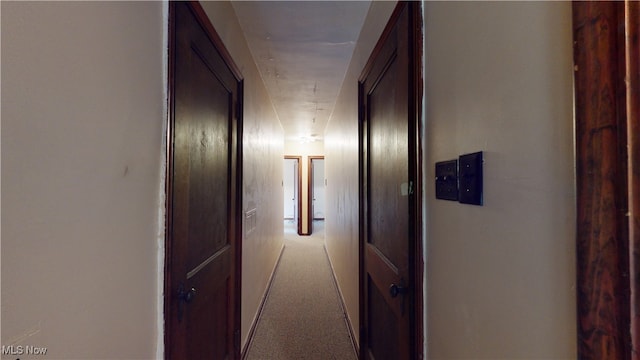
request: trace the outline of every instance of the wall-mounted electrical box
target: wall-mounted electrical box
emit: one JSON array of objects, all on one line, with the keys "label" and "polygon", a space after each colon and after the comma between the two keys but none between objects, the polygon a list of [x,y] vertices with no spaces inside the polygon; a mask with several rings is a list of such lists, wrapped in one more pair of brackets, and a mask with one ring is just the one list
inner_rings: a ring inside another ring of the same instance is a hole
[{"label": "wall-mounted electrical box", "polygon": [[460,156],[458,160],[459,168],[459,202],[461,203],[477,205],[483,205],[483,152],[478,152]]},{"label": "wall-mounted electrical box", "polygon": [[436,191],[436,198],[439,199],[457,201],[458,199],[458,160],[451,160],[435,163],[435,169],[436,179],[435,183]]}]

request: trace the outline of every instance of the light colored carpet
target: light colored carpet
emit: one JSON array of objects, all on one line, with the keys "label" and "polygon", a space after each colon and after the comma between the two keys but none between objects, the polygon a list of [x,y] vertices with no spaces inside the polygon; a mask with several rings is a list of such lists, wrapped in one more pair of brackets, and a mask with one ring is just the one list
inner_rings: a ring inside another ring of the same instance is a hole
[{"label": "light colored carpet", "polygon": [[292,231],[288,231],[285,223],[285,247],[252,341],[247,353],[246,359],[335,359],[356,360],[356,355],[347,328],[339,298],[332,276],[329,262],[324,247],[324,236],[323,221],[314,222],[314,235],[305,237],[298,236]]}]

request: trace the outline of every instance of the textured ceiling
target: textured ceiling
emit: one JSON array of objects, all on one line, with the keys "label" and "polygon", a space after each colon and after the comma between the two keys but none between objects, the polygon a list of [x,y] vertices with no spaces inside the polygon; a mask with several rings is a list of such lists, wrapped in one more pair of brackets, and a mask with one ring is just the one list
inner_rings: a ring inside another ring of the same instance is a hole
[{"label": "textured ceiling", "polygon": [[334,106],[354,49],[355,44],[370,5],[370,1],[231,1],[251,51],[284,129],[286,140],[322,140],[325,128]]}]

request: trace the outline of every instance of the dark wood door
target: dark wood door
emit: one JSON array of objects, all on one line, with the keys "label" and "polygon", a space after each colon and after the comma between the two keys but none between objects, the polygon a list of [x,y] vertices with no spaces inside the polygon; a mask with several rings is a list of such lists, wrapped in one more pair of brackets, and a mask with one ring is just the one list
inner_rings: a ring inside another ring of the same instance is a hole
[{"label": "dark wood door", "polygon": [[233,359],[239,357],[239,276],[238,269],[239,240],[240,172],[241,82],[224,49],[199,5],[187,3],[171,3],[172,40],[171,115],[169,143],[167,272],[165,308],[167,359]]},{"label": "dark wood door", "polygon": [[362,296],[361,356],[366,359],[403,359],[418,358],[416,323],[421,322],[421,317],[415,306],[422,290],[416,281],[419,255],[415,250],[419,245],[419,208],[417,142],[416,77],[411,36],[412,19],[411,15],[412,5],[401,3],[397,8],[373,53],[360,79],[361,139],[361,217],[363,221],[361,230],[362,264],[361,288]]}]

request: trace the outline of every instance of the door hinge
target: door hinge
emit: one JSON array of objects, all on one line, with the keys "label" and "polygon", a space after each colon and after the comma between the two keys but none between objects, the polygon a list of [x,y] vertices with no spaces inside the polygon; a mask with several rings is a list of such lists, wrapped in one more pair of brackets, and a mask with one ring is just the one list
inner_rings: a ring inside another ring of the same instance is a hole
[{"label": "door hinge", "polygon": [[413,189],[414,184],[413,181],[410,181],[409,184],[408,194],[411,195],[414,193],[414,187]]}]

